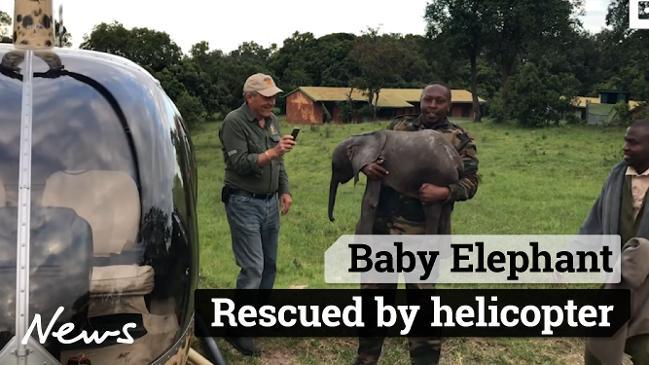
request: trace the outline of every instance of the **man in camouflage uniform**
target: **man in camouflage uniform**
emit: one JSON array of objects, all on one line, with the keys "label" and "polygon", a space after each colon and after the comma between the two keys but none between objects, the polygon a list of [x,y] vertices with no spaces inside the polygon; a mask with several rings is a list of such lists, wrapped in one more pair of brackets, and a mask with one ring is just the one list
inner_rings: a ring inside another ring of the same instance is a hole
[{"label": "man in camouflage uniform", "polygon": [[[400,194],[388,187],[382,186],[373,233],[397,235],[402,234],[424,234],[425,217],[421,204],[443,203],[441,222],[437,234],[451,234],[450,216],[454,202],[468,200],[475,195],[478,185],[477,173],[478,163],[474,141],[461,127],[448,121],[447,117],[451,106],[451,91],[448,86],[441,84],[431,84],[424,88],[420,101],[421,112],[418,116],[401,117],[393,120],[388,129],[403,131],[416,131],[426,129],[436,130],[443,133],[460,154],[464,165],[463,175],[458,183],[447,186],[438,186],[431,184],[423,184],[419,190],[419,199],[411,198]],[[437,364],[440,356],[441,344],[440,338],[409,338],[410,355],[412,364]],[[368,365],[377,363],[381,352],[383,337],[359,338],[358,354],[355,365]],[[390,173],[381,166],[382,161],[376,161],[365,166],[362,170],[370,179],[379,179]],[[362,284],[362,289],[396,289],[397,284]],[[407,289],[431,289],[433,284],[406,284]]]}]

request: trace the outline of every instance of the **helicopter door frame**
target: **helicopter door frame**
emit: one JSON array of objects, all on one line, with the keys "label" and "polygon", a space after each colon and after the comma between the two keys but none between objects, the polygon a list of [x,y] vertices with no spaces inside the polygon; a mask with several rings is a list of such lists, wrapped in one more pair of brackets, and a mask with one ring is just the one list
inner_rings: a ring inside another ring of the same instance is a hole
[{"label": "helicopter door frame", "polygon": [[16,304],[15,335],[0,352],[0,364],[8,364],[14,360],[16,365],[61,365],[40,343],[30,337],[27,344],[23,344],[22,340],[27,332],[29,313],[29,291],[31,204],[31,172],[32,138],[33,98],[33,67],[34,50],[25,50],[25,70],[22,82],[23,88],[21,106],[20,139],[19,174],[18,212],[17,227],[17,237],[16,246],[17,250],[16,265]]}]

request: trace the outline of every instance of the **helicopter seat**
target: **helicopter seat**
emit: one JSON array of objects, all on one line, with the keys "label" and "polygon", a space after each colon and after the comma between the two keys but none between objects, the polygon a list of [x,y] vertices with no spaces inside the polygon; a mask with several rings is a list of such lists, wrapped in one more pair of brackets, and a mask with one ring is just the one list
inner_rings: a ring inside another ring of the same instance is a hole
[{"label": "helicopter seat", "polygon": [[141,266],[137,265],[112,265],[108,266],[97,266],[93,267],[90,289],[90,299],[89,317],[116,314],[133,313],[145,315],[150,314],[145,304],[144,296],[152,292],[154,285],[154,271],[152,267],[148,265]]},{"label": "helicopter seat", "polygon": [[42,206],[65,207],[73,209],[91,225],[93,239],[93,253],[95,257],[107,257],[113,254],[119,254],[127,247],[135,245],[139,227],[141,210],[140,205],[140,199],[137,187],[130,175],[121,171],[99,170],[87,170],[85,171],[59,171],[49,176],[45,183],[42,201]]},{"label": "helicopter seat", "polygon": [[109,266],[102,266],[94,267],[92,275],[92,285],[90,289],[92,294],[100,294],[111,295],[123,293],[134,295],[143,295],[148,294],[153,290],[154,280],[154,275],[153,268],[148,265],[143,266],[135,265],[113,265]]},{"label": "helicopter seat", "polygon": [[[49,176],[45,183],[42,200],[43,206],[67,207],[73,209],[89,223],[92,231],[93,255],[97,258],[109,258],[135,246],[139,227],[141,210],[139,192],[133,179],[126,172],[105,170],[88,170],[84,171],[59,171]],[[89,317],[125,313],[137,313],[148,315],[143,296],[152,293],[154,282],[154,269],[150,265],[120,264],[116,265],[93,266],[90,288],[90,300]]]}]

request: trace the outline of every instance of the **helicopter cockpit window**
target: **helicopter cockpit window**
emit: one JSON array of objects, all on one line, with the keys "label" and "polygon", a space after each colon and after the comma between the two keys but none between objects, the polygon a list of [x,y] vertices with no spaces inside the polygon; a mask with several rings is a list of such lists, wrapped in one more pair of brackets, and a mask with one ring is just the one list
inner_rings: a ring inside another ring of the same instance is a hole
[{"label": "helicopter cockpit window", "polygon": [[[29,324],[39,313],[43,328],[53,321],[55,330],[68,322],[75,326],[66,339],[87,336],[104,337],[103,341],[83,341],[62,345],[57,338],[48,337],[43,346],[55,358],[63,364],[81,355],[90,358],[93,365],[125,363],[140,364],[151,363],[169,349],[180,336],[182,307],[167,288],[155,284],[167,278],[160,273],[174,273],[167,266],[172,261],[164,242],[159,242],[161,249],[142,239],[143,210],[141,181],[138,172],[138,160],[130,133],[114,104],[97,86],[101,82],[88,76],[73,77],[86,71],[61,57],[67,73],[53,74],[33,78],[31,165],[29,280]],[[0,104],[0,275],[3,279],[0,291],[0,353],[16,333],[16,261],[17,226],[19,203],[19,163],[21,96],[23,85],[18,78],[0,75],[0,91],[5,99],[13,102]],[[49,70],[42,60],[34,59],[34,73],[45,73]],[[31,333],[32,338],[41,343],[37,330]],[[157,250],[154,260],[146,251]]]}]

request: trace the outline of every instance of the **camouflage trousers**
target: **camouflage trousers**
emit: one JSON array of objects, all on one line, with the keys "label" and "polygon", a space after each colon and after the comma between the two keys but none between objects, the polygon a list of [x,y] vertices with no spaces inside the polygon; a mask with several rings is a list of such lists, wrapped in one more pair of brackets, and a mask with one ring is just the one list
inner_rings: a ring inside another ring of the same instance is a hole
[{"label": "camouflage trousers", "polygon": [[[425,365],[438,364],[441,351],[441,338],[435,337],[408,337],[411,363],[414,365]],[[359,340],[358,353],[354,365],[373,365],[377,363],[381,354],[384,337],[369,337],[365,338],[361,337]],[[413,222],[402,219],[396,218],[390,224],[377,219],[374,229],[374,234],[424,234],[424,227],[423,223]],[[361,284],[361,289],[373,289],[396,290],[398,285],[396,284]],[[433,289],[435,285],[427,283],[406,283],[406,289]]]}]

